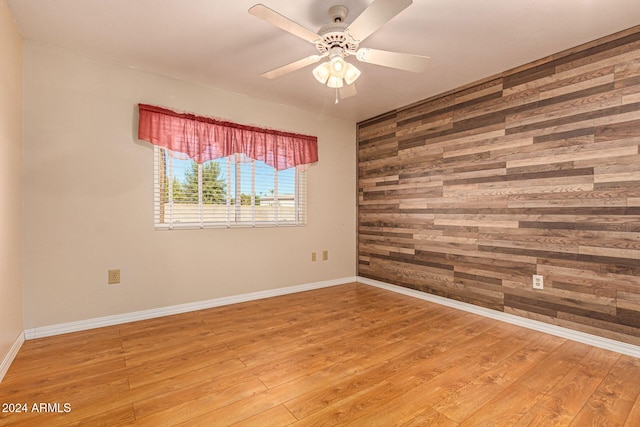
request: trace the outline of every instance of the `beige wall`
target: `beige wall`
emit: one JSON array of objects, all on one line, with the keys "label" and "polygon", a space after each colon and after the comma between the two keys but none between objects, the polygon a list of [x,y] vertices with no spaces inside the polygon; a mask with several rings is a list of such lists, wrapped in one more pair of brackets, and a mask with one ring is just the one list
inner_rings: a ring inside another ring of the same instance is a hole
[{"label": "beige wall", "polygon": [[[355,123],[327,118],[228,92],[187,83],[96,60],[64,51],[25,42],[24,57],[25,100],[24,171],[24,243],[25,329],[240,294],[355,276]],[[320,162],[309,169],[309,226],[292,228],[153,231],[153,152],[151,144],[137,140],[136,103],[154,104],[234,121],[318,136]],[[107,285],[107,269],[121,268],[122,284]],[[310,252],[329,249],[330,260],[311,262]]]},{"label": "beige wall", "polygon": [[23,302],[21,265],[22,261],[22,111],[22,41],[11,12],[5,0],[0,0],[0,228],[2,235],[0,239],[0,363],[4,358],[13,344],[23,330]]}]

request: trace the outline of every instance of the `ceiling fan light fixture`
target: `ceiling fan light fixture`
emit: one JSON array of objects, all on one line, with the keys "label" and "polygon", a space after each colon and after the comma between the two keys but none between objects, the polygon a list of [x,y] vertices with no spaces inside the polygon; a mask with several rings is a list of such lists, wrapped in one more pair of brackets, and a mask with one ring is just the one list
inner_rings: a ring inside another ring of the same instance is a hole
[{"label": "ceiling fan light fixture", "polygon": [[331,74],[331,68],[329,62],[324,62],[319,65],[313,69],[313,75],[316,79],[316,80],[322,84],[326,84]]},{"label": "ceiling fan light fixture", "polygon": [[337,76],[341,78],[343,77],[345,72],[346,72],[347,64],[341,56],[335,56],[330,59],[331,74],[335,76]]},{"label": "ceiling fan light fixture", "polygon": [[344,84],[343,81],[342,77],[334,75],[331,75],[328,79],[327,83],[326,83],[328,87],[338,89],[338,88],[342,88]]},{"label": "ceiling fan light fixture", "polygon": [[336,89],[341,88],[345,85],[351,85],[359,77],[361,73],[359,69],[353,65],[347,62],[340,55],[335,55],[328,61],[322,63],[313,69],[312,73],[316,80],[322,84],[326,84],[328,87]]},{"label": "ceiling fan light fixture", "polygon": [[353,84],[359,77],[361,73],[361,71],[356,67],[352,64],[348,63],[346,63],[346,70],[344,75],[344,79],[346,84],[349,85]]}]

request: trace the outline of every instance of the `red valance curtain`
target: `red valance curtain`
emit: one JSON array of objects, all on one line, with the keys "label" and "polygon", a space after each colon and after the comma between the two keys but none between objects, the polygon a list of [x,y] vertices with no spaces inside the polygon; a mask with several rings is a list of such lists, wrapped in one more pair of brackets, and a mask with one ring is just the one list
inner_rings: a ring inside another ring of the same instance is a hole
[{"label": "red valance curtain", "polygon": [[199,163],[239,153],[244,154],[252,159],[262,161],[278,170],[318,162],[317,137],[247,126],[184,113],[179,113],[160,107],[139,103],[139,117],[138,138],[168,149],[174,152],[181,153]]}]

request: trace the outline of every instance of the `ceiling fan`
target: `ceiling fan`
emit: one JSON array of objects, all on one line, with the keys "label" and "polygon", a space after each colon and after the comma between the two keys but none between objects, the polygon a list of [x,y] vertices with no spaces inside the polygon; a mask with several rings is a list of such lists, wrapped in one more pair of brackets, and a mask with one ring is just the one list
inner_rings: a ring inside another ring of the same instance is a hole
[{"label": "ceiling fan", "polygon": [[344,59],[353,55],[358,61],[413,72],[422,72],[430,57],[368,48],[362,48],[358,45],[390,20],[412,4],[412,0],[375,0],[348,26],[344,21],[348,13],[348,7],[341,5],[332,6],[328,12],[333,22],[322,27],[315,33],[262,4],[256,4],[249,9],[249,13],[273,25],[315,45],[318,53],[301,59],[264,73],[260,75],[271,80],[318,62],[325,57],[329,59],[313,69],[313,75],[321,83],[340,91],[341,98],[345,98],[356,95],[355,82],[362,72]]}]

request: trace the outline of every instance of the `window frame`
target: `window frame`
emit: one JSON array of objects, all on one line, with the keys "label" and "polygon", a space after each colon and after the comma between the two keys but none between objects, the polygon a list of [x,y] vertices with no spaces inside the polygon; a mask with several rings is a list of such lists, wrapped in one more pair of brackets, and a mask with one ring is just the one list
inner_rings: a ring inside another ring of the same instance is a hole
[{"label": "window frame", "polygon": [[[256,221],[256,210],[256,160],[247,158],[243,161],[240,154],[233,154],[223,158],[226,169],[226,219],[222,221],[206,221],[203,212],[204,205],[203,201],[202,164],[198,164],[198,213],[199,221],[185,222],[175,222],[173,218],[173,183],[173,160],[177,158],[166,148],[154,145],[154,230],[221,228],[265,228],[288,227],[303,227],[307,225],[307,218],[308,180],[306,167],[294,167],[294,220],[279,221],[278,184],[278,175],[279,171],[273,168],[274,182],[274,213],[275,219],[271,221]],[[238,221],[242,214],[246,215],[246,211],[241,209],[242,205],[241,200],[241,184],[243,177],[246,181],[246,175],[242,175],[242,163],[251,163],[251,221]],[[164,158],[164,167],[168,170],[167,177],[169,200],[162,207],[160,194],[165,191],[161,181],[161,158]],[[233,186],[230,177],[232,168],[235,170],[234,180],[235,188],[230,188]],[[167,206],[169,221],[165,222],[159,222],[161,217],[167,218]]]}]

